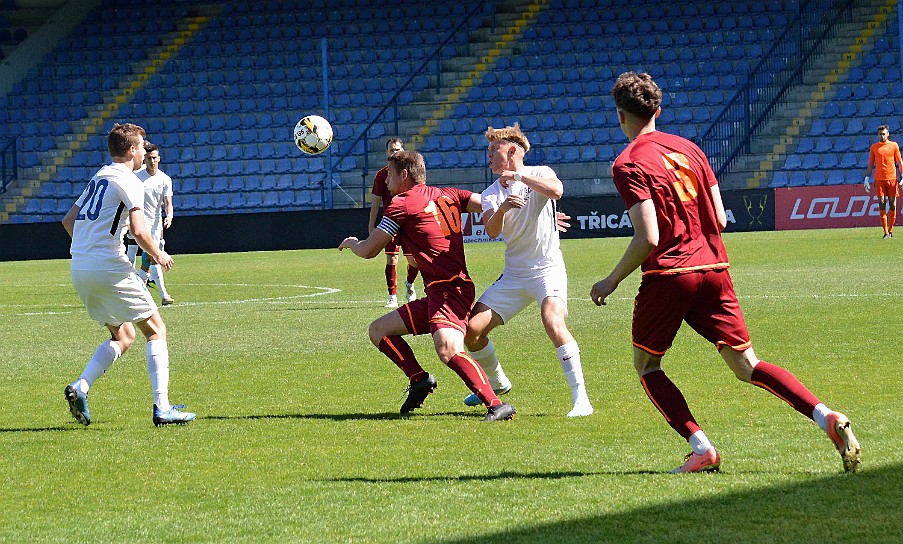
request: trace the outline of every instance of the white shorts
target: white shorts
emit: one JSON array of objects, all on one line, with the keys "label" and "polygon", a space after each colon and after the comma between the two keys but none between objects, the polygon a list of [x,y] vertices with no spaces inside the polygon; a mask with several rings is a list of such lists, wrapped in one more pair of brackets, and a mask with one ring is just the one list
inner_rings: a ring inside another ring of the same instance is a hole
[{"label": "white shorts", "polygon": [[72,270],[71,275],[74,288],[84,303],[90,317],[101,324],[117,326],[127,322],[133,322],[145,320],[157,312],[157,307],[152,297],[134,272],[117,272],[105,270]]},{"label": "white shorts", "polygon": [[567,313],[567,274],[565,269],[561,267],[543,271],[534,277],[515,276],[503,274],[481,295],[478,301],[488,307],[502,318],[503,322],[507,322],[535,301],[540,305],[545,298],[553,295],[563,301]]}]

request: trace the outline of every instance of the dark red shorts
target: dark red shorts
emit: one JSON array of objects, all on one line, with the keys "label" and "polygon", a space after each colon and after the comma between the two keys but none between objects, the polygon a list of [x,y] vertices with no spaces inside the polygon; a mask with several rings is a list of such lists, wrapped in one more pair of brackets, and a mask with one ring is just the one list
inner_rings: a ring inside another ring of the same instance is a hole
[{"label": "dark red shorts", "polygon": [[455,280],[447,282],[434,282],[425,289],[426,296],[404,305],[397,310],[410,333],[416,335],[432,333],[441,328],[453,328],[465,333],[469,314],[475,300],[475,288],[473,282],[462,280]]},{"label": "dark red shorts", "polygon": [[721,269],[672,274],[656,274],[643,277],[635,303],[633,322],[633,345],[654,356],[662,356],[670,348],[682,322],[686,321],[695,331],[715,345],[717,349],[728,346],[738,351],[746,350],[751,344],[747,327],[728,270]]},{"label": "dark red shorts", "polygon": [[[388,255],[398,255],[401,249],[403,251],[402,247],[397,243],[394,237],[385,247],[385,253]],[[404,256],[409,256],[412,254],[404,250]]]}]

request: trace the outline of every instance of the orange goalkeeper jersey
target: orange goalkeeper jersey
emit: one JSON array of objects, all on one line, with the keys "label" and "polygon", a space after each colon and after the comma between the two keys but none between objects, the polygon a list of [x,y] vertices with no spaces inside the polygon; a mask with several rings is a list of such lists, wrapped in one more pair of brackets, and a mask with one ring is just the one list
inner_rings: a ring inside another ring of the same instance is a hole
[{"label": "orange goalkeeper jersey", "polygon": [[899,147],[897,143],[889,140],[885,142],[877,142],[871,145],[869,157],[869,167],[875,165],[874,177],[873,179],[877,181],[884,180],[897,180],[897,174],[895,165],[895,161],[903,164]]}]

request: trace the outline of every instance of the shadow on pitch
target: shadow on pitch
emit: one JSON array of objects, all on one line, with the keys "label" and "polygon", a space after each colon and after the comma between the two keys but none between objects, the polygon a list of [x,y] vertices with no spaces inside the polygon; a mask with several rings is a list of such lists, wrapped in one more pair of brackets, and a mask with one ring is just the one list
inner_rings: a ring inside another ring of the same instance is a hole
[{"label": "shadow on pitch", "polygon": [[64,426],[47,427],[25,428],[0,428],[0,433],[20,433],[56,431],[66,431],[81,430],[85,427],[79,424],[78,426],[70,426],[62,427]]},{"label": "shadow on pitch", "polygon": [[471,419],[481,419],[486,415],[482,412],[466,411],[458,411],[456,412],[444,412],[438,413],[418,412],[402,415],[397,412],[367,413],[323,414],[257,414],[238,416],[221,416],[217,415],[199,416],[198,420],[245,420],[278,419],[351,421],[420,419],[432,417],[457,417]]},{"label": "shadow on pitch", "polygon": [[[900,490],[903,486],[903,465],[896,463],[852,475],[842,474],[813,478],[803,476],[795,483],[733,492],[700,493],[698,497],[687,494],[677,501],[629,510],[537,524],[461,538],[434,538],[418,542],[450,544],[522,543],[537,544],[569,542],[576,543],[689,542],[784,542],[789,543],[862,542],[903,543],[903,519],[900,515]],[[660,484],[662,478],[679,478],[694,482],[714,482],[732,477],[732,473],[658,476],[640,485],[653,487]],[[496,512],[518,507],[518,498],[513,496],[492,504]],[[607,494],[606,477],[599,478],[599,494]],[[687,491],[703,488],[707,486],[686,485]]]},{"label": "shadow on pitch", "polygon": [[[559,472],[520,472],[506,471],[501,473],[451,476],[419,477],[380,478],[366,477],[351,477],[320,479],[315,480],[322,482],[347,482],[370,483],[407,483],[488,481],[515,479],[526,480],[557,480],[573,478],[581,478],[589,476],[609,475],[611,472],[579,472],[575,471]],[[660,474],[652,471],[624,471],[617,473],[623,475]]]}]

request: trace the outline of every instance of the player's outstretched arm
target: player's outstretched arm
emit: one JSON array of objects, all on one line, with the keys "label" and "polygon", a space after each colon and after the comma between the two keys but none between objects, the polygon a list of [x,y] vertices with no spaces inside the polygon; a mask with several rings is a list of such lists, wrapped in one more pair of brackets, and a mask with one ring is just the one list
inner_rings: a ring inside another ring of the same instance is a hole
[{"label": "player's outstretched arm", "polygon": [[365,259],[369,259],[378,255],[393,238],[380,228],[374,228],[367,240],[360,240],[355,237],[346,237],[337,248],[341,251],[345,249],[351,249],[354,254]]},{"label": "player's outstretched arm", "polygon": [[651,200],[644,200],[632,206],[628,212],[635,231],[630,243],[620,261],[607,277],[593,285],[591,289],[591,299],[597,306],[606,305],[605,298],[617,289],[619,284],[643,263],[658,243],[659,232],[654,205]]}]

